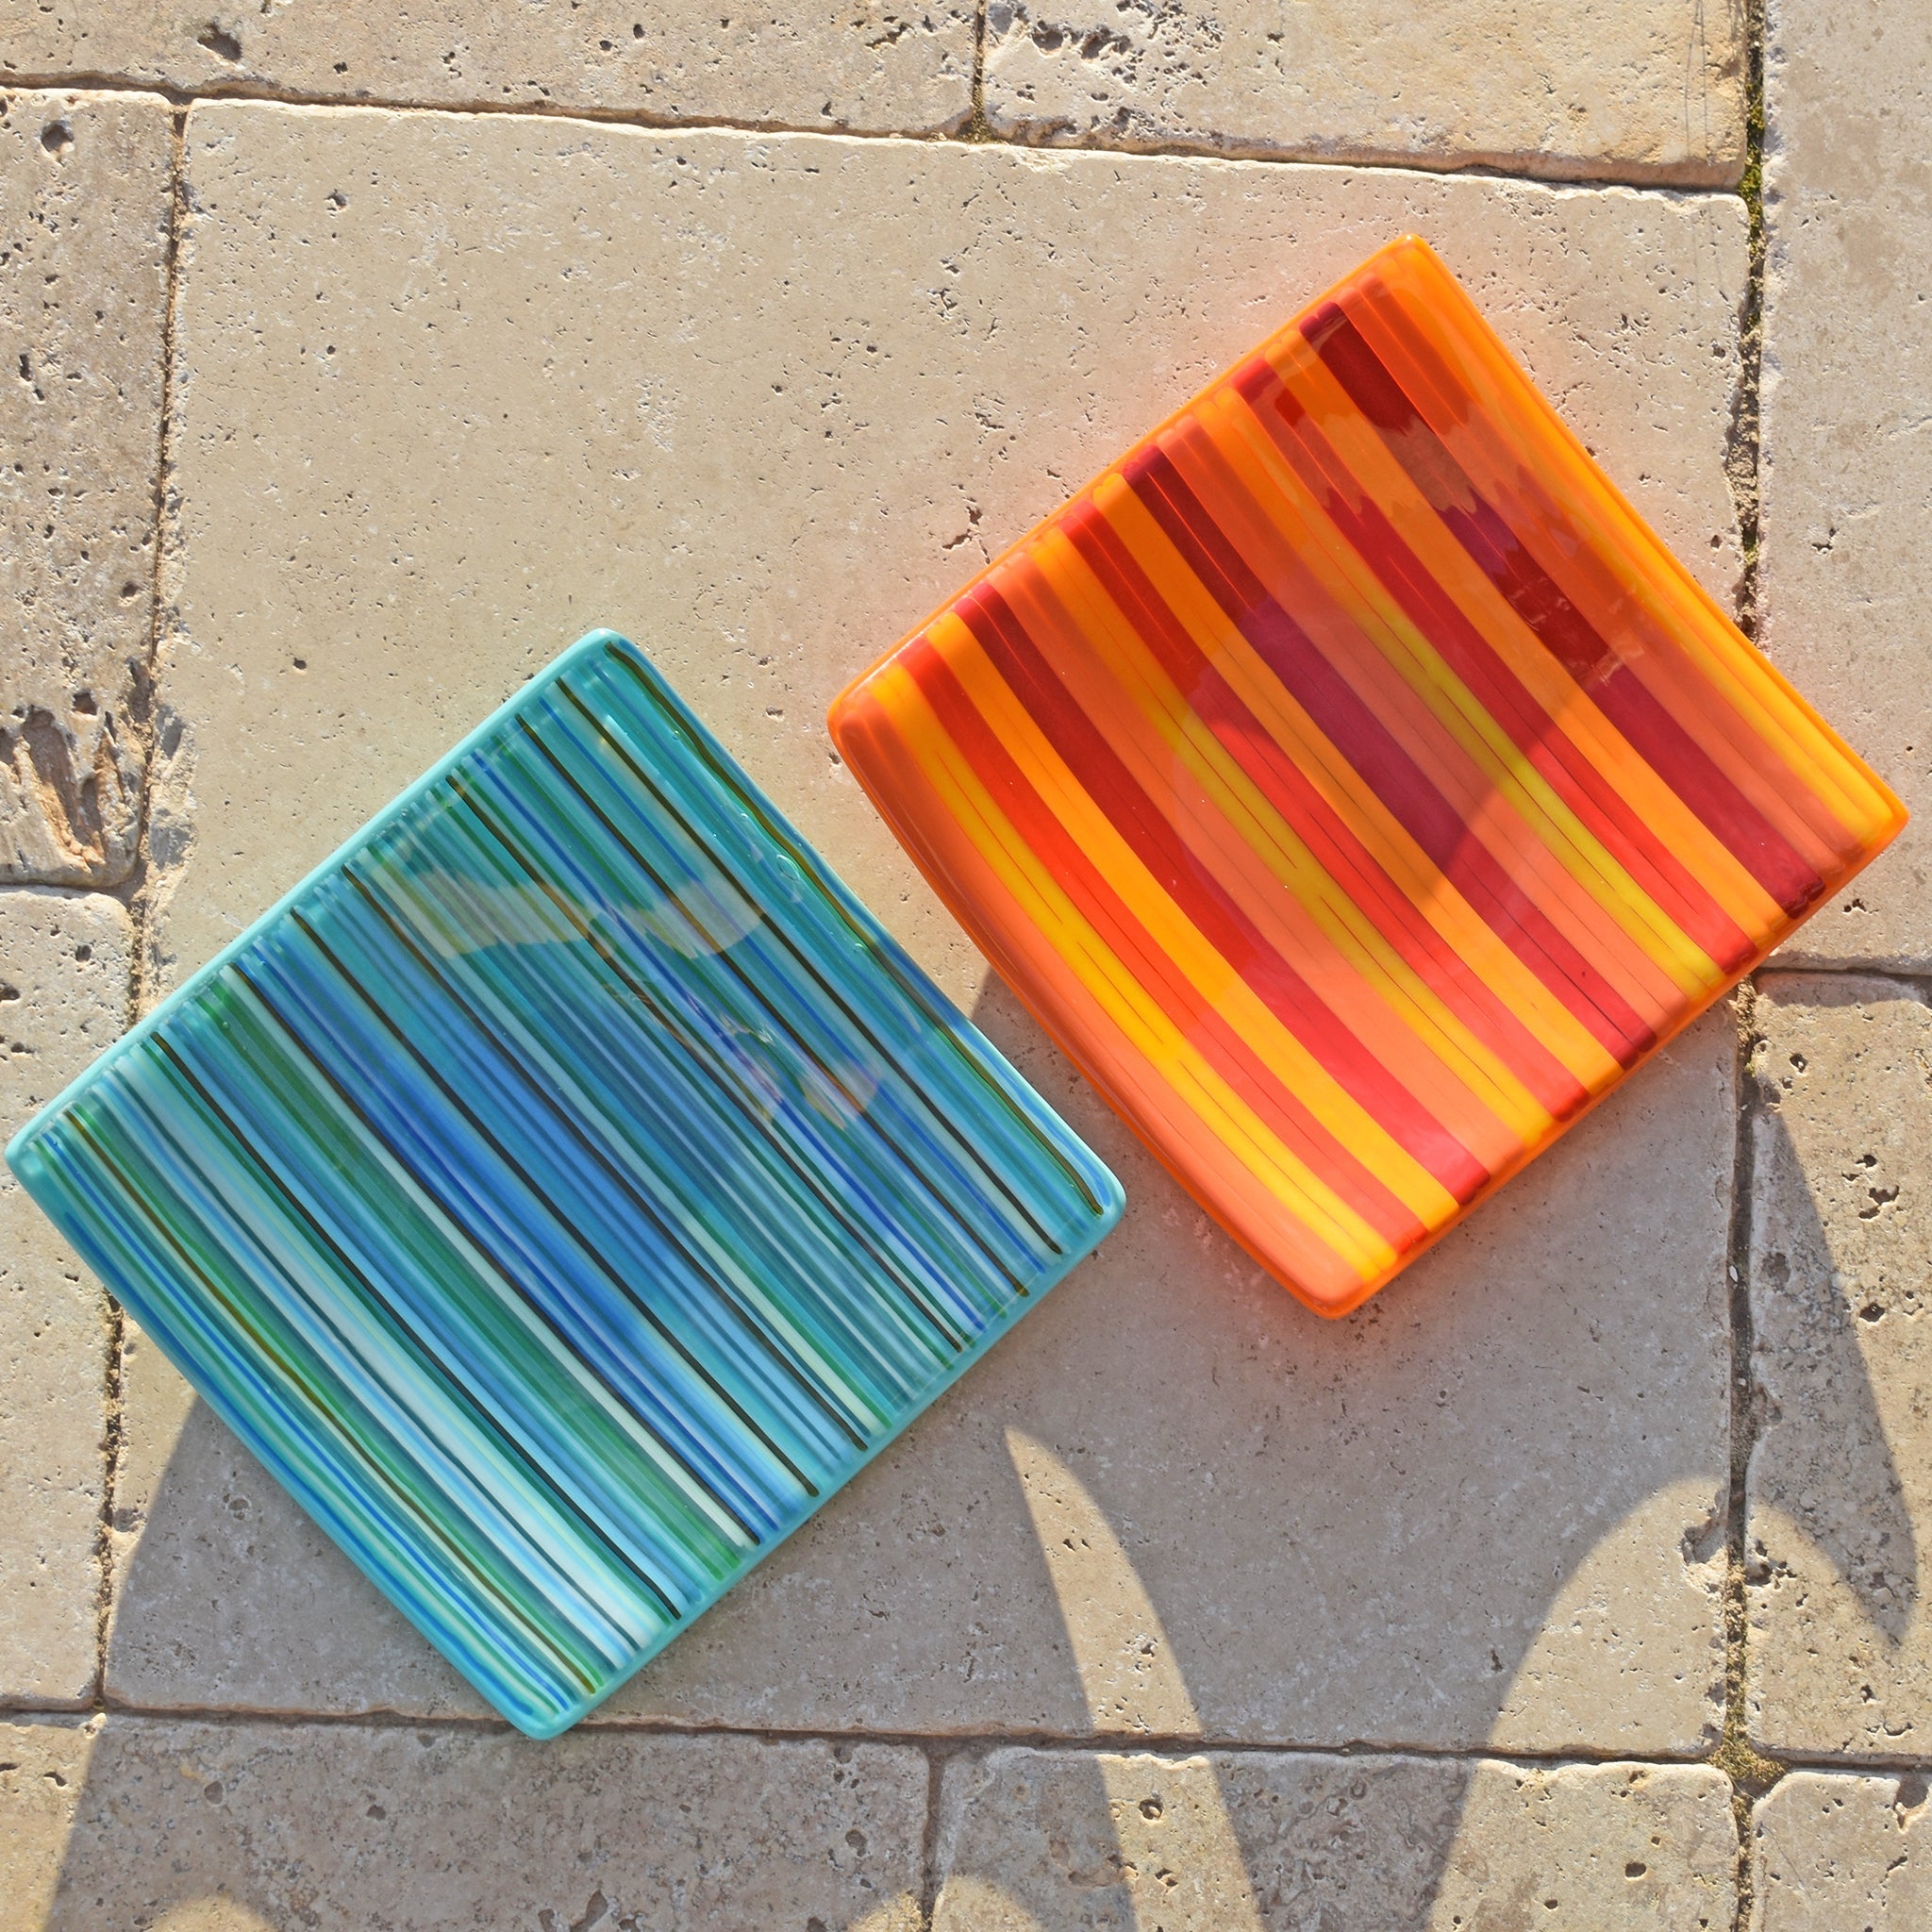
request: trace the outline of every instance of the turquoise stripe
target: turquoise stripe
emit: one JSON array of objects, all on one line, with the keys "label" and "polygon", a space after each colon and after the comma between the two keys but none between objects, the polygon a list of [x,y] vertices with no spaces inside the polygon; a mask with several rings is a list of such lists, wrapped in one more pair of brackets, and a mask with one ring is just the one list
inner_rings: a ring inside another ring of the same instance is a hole
[{"label": "turquoise stripe", "polygon": [[169,1357],[370,1576],[505,1716],[533,1736],[554,1736],[609,1693],[845,1482],[1100,1240],[1121,1212],[1115,1180],[882,931],[627,642],[603,632],[584,640],[77,1081],[8,1147],[13,1171]]}]

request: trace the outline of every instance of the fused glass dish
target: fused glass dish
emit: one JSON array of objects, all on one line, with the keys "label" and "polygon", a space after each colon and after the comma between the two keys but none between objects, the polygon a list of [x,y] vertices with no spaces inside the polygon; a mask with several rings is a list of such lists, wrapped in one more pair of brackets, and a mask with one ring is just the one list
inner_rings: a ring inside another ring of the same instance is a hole
[{"label": "fused glass dish", "polygon": [[991,1345],[1119,1217],[1118,1184],[850,895],[631,645],[604,632],[582,641],[58,1097],[7,1150],[16,1175],[202,1395],[390,1597],[508,1720],[536,1737],[565,1729],[714,1601]]},{"label": "fused glass dish", "polygon": [[944,901],[1032,1011],[1185,1187],[1293,1292],[1324,1314],[1346,1313],[1432,1242],[1755,965],[1899,831],[1902,806],[1721,612],[1564,427],[1432,251],[1410,238],[1389,246],[1220,377],[1002,557],[837,699],[830,724],[841,755]]}]

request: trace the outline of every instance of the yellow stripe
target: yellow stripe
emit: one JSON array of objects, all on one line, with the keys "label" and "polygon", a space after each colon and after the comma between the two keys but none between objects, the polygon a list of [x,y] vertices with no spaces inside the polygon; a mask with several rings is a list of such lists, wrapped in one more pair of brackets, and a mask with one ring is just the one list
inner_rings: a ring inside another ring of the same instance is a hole
[{"label": "yellow stripe", "polygon": [[[1430,502],[1384,443],[1357,416],[1338,417],[1323,425],[1357,479],[1510,673],[1618,795],[1623,797],[1747,937],[1757,941],[1786,918],[1778,903],[1633,746],[1529,627],[1444,524]],[[1254,471],[1258,467],[1248,439],[1252,411],[1240,394],[1224,389],[1204,402],[1200,418],[1222,454],[1256,495]],[[1330,382],[1324,364],[1312,365]]]},{"label": "yellow stripe", "polygon": [[[1740,637],[1680,562],[1614,492],[1581,492],[1570,486],[1570,472],[1586,460],[1579,447],[1566,463],[1536,462],[1542,487],[1571,520],[1577,534],[1659,629],[1675,641],[1744,721],[1787,765],[1794,783],[1809,789],[1855,839],[1869,841],[1897,821],[1898,806],[1772,666]],[[1563,443],[1574,444],[1572,431],[1519,381],[1497,382],[1488,363],[1465,353],[1455,330],[1431,326],[1392,286],[1389,291],[1414,327],[1523,460],[1537,454],[1554,424]],[[1474,338],[1483,341],[1489,327],[1457,287],[1457,306],[1475,318]],[[1647,558],[1663,566],[1657,575],[1625,558]],[[1674,599],[1658,595],[1662,581],[1676,585]],[[1456,289],[1447,274],[1434,279]]]},{"label": "yellow stripe", "polygon": [[[1553,1118],[1498,1054],[1482,1042],[1394,947],[1347,889],[1332,876],[1173,685],[1061,530],[1044,532],[1034,546],[1033,559],[1074,625],[1093,643],[1093,664],[1109,668],[1118,693],[1152,726],[1159,741],[1199,787],[1208,813],[1188,842],[1198,858],[1211,865],[1221,825],[1231,830],[1301,906],[1354,970],[1522,1142],[1536,1145],[1554,1127]],[[1090,707],[1096,724],[1150,790],[1172,776],[1149,766],[1140,745],[1109,717]]]},{"label": "yellow stripe", "polygon": [[[1372,789],[1362,784],[1353,768],[1182,565],[1157,588],[1192,641],[1353,832],[1403,887],[1421,912],[1592,1094],[1621,1075],[1619,1063],[1551,990],[1546,987],[1468,903]],[[1122,478],[1110,472],[1094,486],[1095,506],[1122,529],[1124,541],[1151,579],[1160,575],[1154,541],[1166,542],[1162,533]]]},{"label": "yellow stripe", "polygon": [[1456,1197],[1353,1096],[1254,991],[1153,875],[1107,814],[1071,774],[1029,714],[985,657],[968,627],[950,610],[933,622],[928,633],[999,740],[1046,805],[1172,963],[1338,1142],[1381,1180],[1427,1228],[1441,1226],[1457,1210]]},{"label": "yellow stripe", "polygon": [[1002,812],[932,710],[908,671],[891,663],[879,671],[874,690],[879,701],[900,718],[899,733],[925,776],[1002,884],[1024,908],[1077,979],[1123,1035],[1254,1175],[1360,1276],[1372,1277],[1395,1265],[1396,1250],[1289,1149],[1222,1079],[1079,911]]},{"label": "yellow stripe", "polygon": [[[1530,860],[1539,845],[1612,922],[1667,985],[1645,987],[1637,975],[1619,985],[1620,992],[1656,1024],[1665,1019],[1674,1004],[1669,990],[1696,998],[1723,981],[1715,963],[1686,937],[1573,813],[1411,621],[1367,560],[1362,558],[1257,424],[1242,425],[1274,487],[1255,507],[1272,518],[1305,567],[1418,696],[1521,821]],[[1500,823],[1494,838],[1483,838],[1502,865],[1513,872],[1520,861],[1494,841],[1506,835]],[[1619,976],[1612,955],[1603,953],[1596,963],[1615,984]],[[1543,908],[1559,924],[1566,909],[1554,899]],[[1631,959],[1625,973],[1641,974],[1637,959]],[[1482,837],[1485,824],[1476,819],[1470,827]]]},{"label": "yellow stripe", "polygon": [[[1410,742],[1406,751],[1456,810],[1463,828],[1637,1012],[1660,1024],[1677,999],[1676,991],[1639,949],[1628,945],[1611,917],[1585,891],[1582,904],[1572,904],[1553,874],[1562,873],[1559,863],[1493,785],[1466,811],[1457,802],[1458,778],[1442,764],[1440,746]],[[1108,498],[1108,513],[1131,539],[1137,562],[1197,635],[1211,623],[1229,640],[1241,636],[1144,506],[1130,492]],[[1329,568],[1324,582],[1324,548],[1341,540],[1311,525],[1291,539],[1299,563],[1316,575],[1318,591],[1357,639],[1373,614],[1347,610],[1354,599]],[[1384,692],[1357,693],[1371,711],[1383,718],[1390,699]],[[1292,508],[1282,499],[1276,516],[1292,518]]]}]

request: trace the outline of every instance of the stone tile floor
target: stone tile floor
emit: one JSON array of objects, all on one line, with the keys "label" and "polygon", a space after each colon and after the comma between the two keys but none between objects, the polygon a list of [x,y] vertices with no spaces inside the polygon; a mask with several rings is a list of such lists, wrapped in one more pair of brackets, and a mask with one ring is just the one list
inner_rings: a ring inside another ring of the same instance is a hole
[{"label": "stone tile floor", "polygon": [[312,1530],[0,1180],[0,1923],[25,1927],[1050,1928],[1915,1928],[1932,1920],[1932,1664],[1918,1538],[1932,1534],[1932,904],[1920,826],[1747,990],[1357,1317],[1324,1325],[1266,1282],[1127,1141],[959,939],[829,754],[823,706],[852,672],[1209,373],[1390,234],[1427,234],[1645,514],[1918,809],[1932,807],[1926,512],[1932,506],[1931,13],[1912,3],[1445,5],[811,0],[702,14],[654,0],[228,6],[194,0],[0,0],[0,1125],[13,1125],[535,668],[594,623],[632,633],[912,949],[1117,1167],[1132,1202],[1122,1230],[989,1363],[596,1720],[554,1746],[508,1735]]}]

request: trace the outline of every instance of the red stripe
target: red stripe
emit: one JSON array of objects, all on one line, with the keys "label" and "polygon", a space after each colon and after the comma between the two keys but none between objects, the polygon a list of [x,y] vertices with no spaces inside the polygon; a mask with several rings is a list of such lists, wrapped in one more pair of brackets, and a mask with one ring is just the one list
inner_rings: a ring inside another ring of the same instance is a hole
[{"label": "red stripe", "polygon": [[[1413,901],[1224,679],[1176,626],[1171,636],[1144,639],[1164,672],[1185,692],[1189,706],[1329,876],[1458,1019],[1559,1119],[1584,1101],[1584,1090],[1561,1061],[1420,912]],[[1084,501],[1067,513],[1062,529],[1087,552],[1089,568],[1100,569],[1094,555],[1114,534]],[[1048,580],[1039,576],[1035,593],[1052,606],[1071,636],[1081,634],[1076,621],[1061,608]],[[1084,535],[1075,525],[1093,523]]]},{"label": "red stripe", "polygon": [[1425,1233],[1421,1222],[1377,1176],[1334,1137],[1186,978],[1156,938],[1124,904],[1018,767],[929,638],[923,636],[905,649],[902,660],[957,745],[1017,829],[1111,949],[1214,1068],[1310,1170],[1399,1251],[1416,1243]]},{"label": "red stripe", "polygon": [[979,583],[954,607],[1055,749],[1142,862],[1218,952],[1332,1076],[1459,1201],[1467,1202],[1489,1178],[1489,1172],[1364,1045],[1287,958],[1266,940],[1224,889],[1194,864],[1176,831],[1073,696],[1047,667],[1024,627],[991,581]]},{"label": "red stripe", "polygon": [[1655,1041],[1655,1034],[1601,974],[1519,887],[1372,709],[1243,565],[1164,454],[1154,448],[1138,455],[1127,468],[1127,480],[1219,606],[1314,721],[1475,908],[1622,1064],[1630,1065]]},{"label": "red stripe", "polygon": [[[1341,489],[1357,482],[1334,446],[1304,417],[1297,432],[1307,458],[1295,466],[1330,516],[1454,671],[1564,802],[1645,891],[1705,953],[1725,969],[1740,968],[1752,951],[1750,940],[1691,873],[1684,867],[1543,708],[1365,492],[1358,511],[1350,506]],[[1221,491],[1242,503],[1249,495],[1204,429],[1191,421],[1163,441],[1211,515]]]},{"label": "red stripe", "polygon": [[[1397,380],[1340,307],[1330,301],[1308,315],[1301,331],[1464,548],[1527,625],[1647,761],[1774,898],[1794,917],[1824,891],[1824,881],[1676,721],[1543,570],[1441,441]],[[1410,444],[1420,445],[1432,459],[1427,465],[1412,459]]]},{"label": "red stripe", "polygon": [[1196,646],[1158,597],[1105,518],[1084,499],[1066,511],[1062,529],[1192,708],[1322,865],[1374,921],[1379,931],[1491,1050],[1498,1054],[1555,1117],[1564,1119],[1587,1100],[1587,1091],[1498,994],[1451,947]]}]

